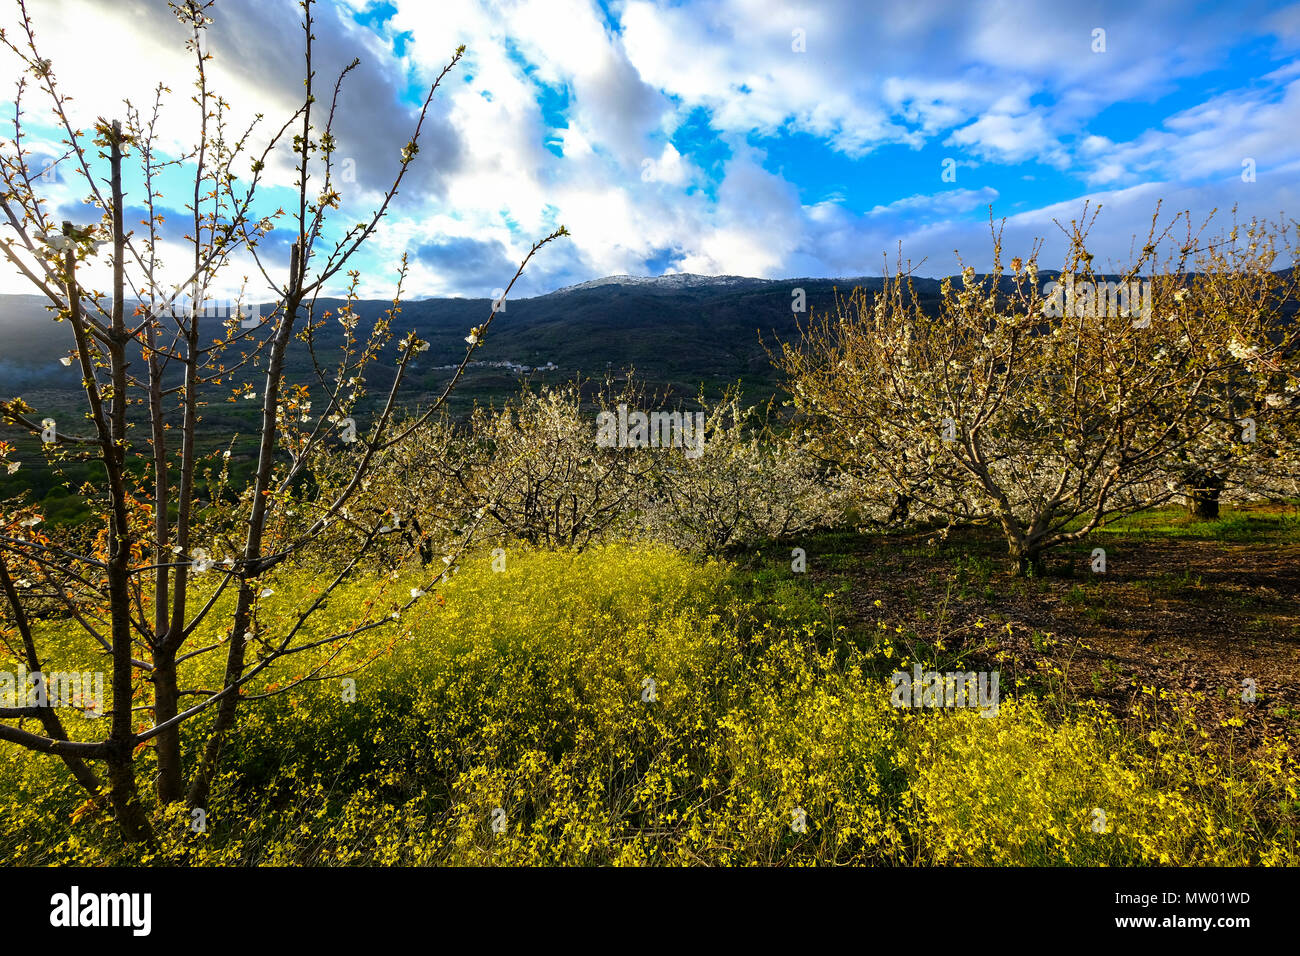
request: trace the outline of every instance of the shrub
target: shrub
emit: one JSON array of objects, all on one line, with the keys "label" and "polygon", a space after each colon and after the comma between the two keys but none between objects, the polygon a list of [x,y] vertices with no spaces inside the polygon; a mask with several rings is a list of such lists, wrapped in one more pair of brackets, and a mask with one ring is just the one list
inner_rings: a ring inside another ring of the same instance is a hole
[{"label": "shrub", "polygon": [[[1142,715],[1143,733],[1091,709],[1059,718],[1033,697],[1002,701],[996,719],[965,711],[899,710],[890,705],[888,674],[904,666],[888,640],[869,652],[829,640],[819,607],[742,597],[751,585],[722,562],[693,560],[659,544],[597,546],[582,552],[508,550],[506,571],[494,571],[488,554],[476,555],[441,589],[402,614],[403,636],[390,652],[356,675],[356,701],[345,701],[339,677],[302,683],[242,713],[226,767],[215,783],[206,833],[193,833],[188,815],[150,807],[163,842],[157,854],[119,846],[103,818],[79,809],[77,789],[56,761],[0,763],[0,861],[11,863],[183,862],[187,864],[895,864],[1296,863],[1296,772],[1282,741],[1272,741],[1250,758],[1231,762],[1206,749],[1191,718],[1169,725]],[[409,574],[378,595],[373,582],[360,583],[320,613],[325,634],[410,588]],[[373,633],[295,665],[308,675],[325,660],[342,673],[388,644]],[[295,569],[280,576],[286,615],[314,582],[310,573]],[[252,695],[295,676],[282,660]],[[1109,833],[1092,832],[1092,809],[1106,810]]]}]

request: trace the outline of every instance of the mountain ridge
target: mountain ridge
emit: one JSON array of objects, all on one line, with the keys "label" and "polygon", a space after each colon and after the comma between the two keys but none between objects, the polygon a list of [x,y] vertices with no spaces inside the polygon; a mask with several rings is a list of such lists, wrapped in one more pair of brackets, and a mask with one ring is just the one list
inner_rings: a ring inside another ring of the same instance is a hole
[{"label": "mountain ridge", "polygon": [[[507,300],[475,358],[476,365],[463,390],[469,400],[493,399],[518,389],[520,376],[543,369],[547,383],[635,370],[650,385],[664,386],[679,396],[693,395],[702,385],[710,390],[741,381],[756,398],[779,391],[780,383],[766,350],[798,336],[809,315],[834,309],[836,295],[856,287],[879,291],[884,277],[798,278],[769,279],[675,273],[663,276],[606,275],[541,295]],[[59,363],[74,348],[68,325],[52,321],[43,297],[28,294],[0,295],[0,398],[36,388],[75,393],[80,387],[80,370]],[[416,401],[443,388],[450,366],[464,358],[466,335],[491,314],[489,298],[436,297],[404,300],[393,328],[398,338],[411,329],[431,344],[403,388]],[[912,281],[922,309],[936,310],[943,279],[917,278]],[[328,320],[316,334],[318,349],[323,352],[342,340],[342,327]],[[374,320],[392,305],[387,300],[364,300],[354,307],[363,320]],[[382,387],[393,366],[376,365],[376,387]],[[321,299],[319,309],[336,309],[340,299]],[[1040,282],[1053,281],[1058,271],[1041,271]],[[793,312],[801,299],[806,311]]]}]

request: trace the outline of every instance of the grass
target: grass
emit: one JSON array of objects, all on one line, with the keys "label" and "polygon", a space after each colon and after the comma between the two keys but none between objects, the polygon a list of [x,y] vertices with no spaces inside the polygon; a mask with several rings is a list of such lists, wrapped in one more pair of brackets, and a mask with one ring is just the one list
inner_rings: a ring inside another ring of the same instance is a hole
[{"label": "grass", "polygon": [[[1043,607],[1119,614],[1134,587],[1113,579],[1016,582],[980,547],[927,549],[834,532],[808,540],[809,573],[791,571],[788,546],[763,548],[735,563],[699,562],[663,547],[613,546],[589,551],[513,553],[502,575],[479,555],[417,612],[403,616],[394,651],[355,676],[356,700],[344,701],[341,678],[311,683],[244,709],[202,834],[190,832],[188,815],[159,810],[162,843],[145,858],[118,848],[110,820],[77,812],[84,802],[59,762],[8,750],[0,767],[0,862],[23,864],[451,864],[1236,864],[1297,862],[1297,771],[1285,723],[1300,711],[1260,675],[1261,709],[1244,708],[1226,683],[1195,690],[1154,682],[1123,655],[1088,649],[1058,621],[1033,624]],[[1000,669],[1003,701],[993,720],[969,710],[898,709],[890,704],[890,675],[917,662],[936,669]],[[265,621],[287,620],[312,586],[312,576],[290,570],[276,582]],[[343,621],[381,582],[360,581],[327,612]],[[1112,535],[1140,554],[1139,534],[1180,546],[1186,542],[1145,529]],[[59,645],[62,625],[46,621],[46,638]],[[411,584],[401,580],[382,584],[402,595]],[[141,778],[150,779],[151,752],[145,750]],[[295,676],[280,670],[262,686]]]},{"label": "grass", "polygon": [[1138,540],[1153,537],[1239,543],[1300,543],[1300,501],[1285,504],[1241,506],[1224,505],[1217,520],[1198,520],[1190,517],[1185,509],[1174,506],[1153,509],[1109,521],[1093,534],[1099,541],[1117,536]]}]

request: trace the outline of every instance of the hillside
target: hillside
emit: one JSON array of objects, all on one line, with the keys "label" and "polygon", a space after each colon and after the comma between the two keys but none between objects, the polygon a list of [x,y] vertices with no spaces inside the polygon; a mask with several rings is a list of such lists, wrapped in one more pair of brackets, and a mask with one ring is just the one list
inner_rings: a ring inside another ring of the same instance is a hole
[{"label": "hillside", "polygon": [[[759,400],[779,391],[780,385],[763,346],[796,335],[798,317],[791,310],[793,289],[803,288],[810,313],[830,308],[836,289],[881,288],[880,277],[761,279],[731,276],[669,275],[658,277],[615,276],[589,281],[541,296],[511,300],[496,321],[458,395],[456,407],[463,412],[474,401],[497,400],[517,390],[522,373],[518,366],[536,367],[554,363],[555,370],[535,374],[543,381],[556,382],[633,369],[651,385],[666,387],[680,398],[692,397],[702,382],[710,390],[741,381],[750,399]],[[0,396],[78,390],[78,371],[58,363],[72,346],[68,326],[52,322],[39,296],[0,296]],[[415,405],[441,390],[452,366],[464,356],[464,335],[487,317],[491,305],[488,299],[428,298],[405,302],[396,329],[399,335],[411,329],[432,344],[404,391],[405,400]],[[941,280],[921,278],[914,282],[924,308],[936,305]],[[318,338],[323,347],[338,344],[342,329],[335,323],[327,323]],[[357,306],[364,320],[379,314],[390,303],[376,299]],[[382,367],[373,369],[372,389],[387,385]],[[339,300],[321,300],[322,309],[334,309]],[[303,363],[305,350],[295,349],[291,358]],[[1042,272],[1042,282],[1050,281],[1057,273]],[[307,371],[300,363],[290,374]]]},{"label": "hillside", "polygon": [[[780,340],[795,333],[795,314],[791,311],[792,289],[805,288],[809,309],[827,308],[836,288],[881,281],[815,279],[766,280],[734,277],[667,276],[659,278],[614,277],[591,281],[541,296],[512,300],[498,316],[460,399],[499,397],[517,390],[520,371],[490,364],[507,363],[530,367],[556,365],[546,380],[602,376],[608,371],[635,369],[654,385],[670,386],[678,394],[693,394],[701,382],[711,387],[743,380],[749,388],[770,393],[778,387],[759,337]],[[9,395],[25,390],[75,390],[80,382],[76,371],[57,362],[71,348],[68,326],[52,322],[39,296],[4,296],[0,298],[0,394]],[[446,382],[448,366],[461,360],[467,330],[483,322],[491,308],[488,299],[432,298],[405,302],[397,330],[413,329],[432,344],[405,394],[416,403]],[[388,308],[388,302],[368,301],[357,308],[365,320]],[[320,335],[325,346],[338,343],[342,328],[328,323]],[[322,300],[322,308],[334,308],[338,300]],[[385,384],[377,368],[375,386]]]},{"label": "hillside", "polygon": [[[464,417],[475,404],[498,404],[528,381],[542,385],[635,373],[653,395],[666,394],[668,403],[691,402],[702,385],[711,396],[740,382],[746,402],[761,403],[783,393],[765,348],[798,335],[799,320],[833,307],[836,290],[882,288],[880,277],[762,279],[732,276],[669,275],[660,277],[615,276],[589,281],[540,296],[508,301],[449,405],[454,415]],[[0,295],[0,399],[22,396],[38,415],[79,422],[84,412],[78,368],[59,363],[73,347],[70,327],[52,320],[41,297]],[[488,299],[428,298],[406,302],[394,327],[397,339],[412,329],[432,346],[409,371],[400,400],[409,409],[423,407],[442,391],[464,353],[467,330],[482,323],[491,311]],[[56,474],[36,452],[35,440],[5,429],[27,465],[16,475],[0,474],[0,500],[33,488],[37,499],[66,499],[69,517],[80,513],[80,505],[66,493],[90,476],[89,465],[68,464]],[[252,463],[248,437],[255,433],[259,402],[227,403],[211,397],[198,436],[205,453],[234,447],[232,466],[237,477]],[[367,371],[368,396],[356,408],[362,416],[375,411],[391,384],[394,365],[380,361]],[[343,327],[327,320],[317,334],[316,353],[326,360],[336,357]],[[314,384],[307,348],[290,348],[288,378],[293,383]],[[914,281],[923,309],[937,308],[941,280],[921,278]],[[376,300],[358,303],[363,331],[390,303]],[[804,289],[808,312],[796,316],[791,307],[793,289]],[[261,373],[255,368],[239,375],[256,386]],[[336,309],[340,300],[320,300],[320,311]],[[1043,272],[1040,280],[1050,281],[1057,273]]]}]

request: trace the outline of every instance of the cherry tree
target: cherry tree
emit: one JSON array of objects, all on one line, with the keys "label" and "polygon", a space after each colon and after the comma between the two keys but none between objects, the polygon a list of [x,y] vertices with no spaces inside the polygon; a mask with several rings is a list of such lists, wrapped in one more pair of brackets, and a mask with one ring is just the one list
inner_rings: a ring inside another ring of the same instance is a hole
[{"label": "cherry tree", "polygon": [[[465,52],[458,48],[427,90],[404,148],[370,161],[390,166],[393,177],[372,211],[354,225],[333,229],[330,213],[343,209],[336,136],[340,90],[359,60],[344,66],[324,91],[317,82],[312,0],[302,2],[304,77],[302,105],[270,130],[260,114],[242,129],[229,129],[231,106],[212,86],[205,43],[212,3],[190,0],[169,4],[187,32],[186,48],[194,62],[195,139],[187,152],[166,156],[158,143],[167,90],[161,83],[147,108],[127,102],[121,120],[97,119],[91,133],[80,128],[50,60],[42,56],[26,3],[18,0],[21,29],[0,39],[19,63],[12,136],[0,152],[1,252],[47,301],[53,318],[69,327],[68,363],[80,369],[85,418],[50,429],[48,416],[17,397],[3,404],[4,424],[36,437],[49,460],[91,461],[100,474],[88,489],[99,524],[94,535],[42,528],[36,507],[10,503],[0,515],[0,589],[5,643],[29,671],[41,671],[72,643],[107,658],[110,679],[103,731],[65,726],[55,709],[27,704],[0,711],[0,740],[62,759],[88,794],[90,807],[110,807],[126,842],[153,840],[154,825],[138,787],[138,762],[149,745],[156,752],[158,804],[204,808],[240,703],[273,692],[251,688],[279,662],[303,656],[302,676],[281,682],[279,692],[330,675],[344,648],[362,634],[398,626],[397,613],[372,613],[321,635],[308,626],[389,527],[377,518],[289,616],[261,614],[275,568],[310,562],[331,526],[349,513],[371,473],[445,405],[506,296],[469,332],[464,356],[445,390],[414,420],[397,414],[406,372],[427,342],[395,331],[408,264],[402,259],[390,308],[363,321],[359,273],[349,265],[389,211],[417,155],[434,94]],[[88,224],[54,221],[23,123],[25,96],[34,88],[49,106],[63,137],[59,168],[82,184],[102,217]],[[207,407],[223,397],[256,408],[250,475],[239,481],[231,473],[229,449],[214,452],[203,425]],[[190,178],[185,222],[188,257],[179,275],[167,270],[160,182],[181,172]],[[352,450],[349,475],[327,496],[301,493],[314,464],[341,442]],[[276,162],[292,168],[294,204],[270,211],[262,197]],[[206,654],[224,658],[217,686],[187,686],[182,677]],[[214,322],[202,304],[230,284],[238,286],[237,307]],[[366,375],[386,366],[386,392],[364,409]],[[326,323],[344,329],[336,360],[324,359]],[[566,232],[562,227],[533,245],[506,288],[507,295],[537,250]],[[258,276],[263,304],[255,307],[246,281],[228,277],[237,268]],[[17,440],[0,445],[8,469],[21,468]],[[447,571],[443,566],[403,604],[413,603]],[[45,648],[52,620],[62,635],[57,647]],[[141,223],[127,222],[131,203],[146,210]],[[108,288],[91,285],[106,259]],[[129,195],[127,170],[134,163],[137,193]],[[187,721],[203,730],[182,737]]]},{"label": "cherry tree", "polygon": [[1293,291],[1274,273],[1279,253],[1263,224],[1255,223],[1240,243],[1237,231],[1215,240],[1184,213],[1160,227],[1158,208],[1145,241],[1131,262],[1108,277],[1097,274],[1086,241],[1097,211],[1062,227],[1070,243],[1064,268],[1055,278],[1039,275],[1040,243],[1005,267],[1000,232],[993,228],[993,272],[982,277],[967,265],[958,280],[944,280],[936,314],[923,310],[907,275],[899,271],[873,296],[859,289],[838,301],[834,312],[813,316],[800,341],[786,343],[777,356],[814,449],[865,478],[883,505],[914,520],[991,520],[999,526],[1020,574],[1042,573],[1046,553],[1082,539],[1108,518],[1166,502],[1185,490],[1174,476],[1187,461],[1225,459],[1236,432],[1224,433],[1220,424],[1241,415],[1226,394],[1251,377],[1262,406],[1294,391],[1293,341],[1279,307]]}]

